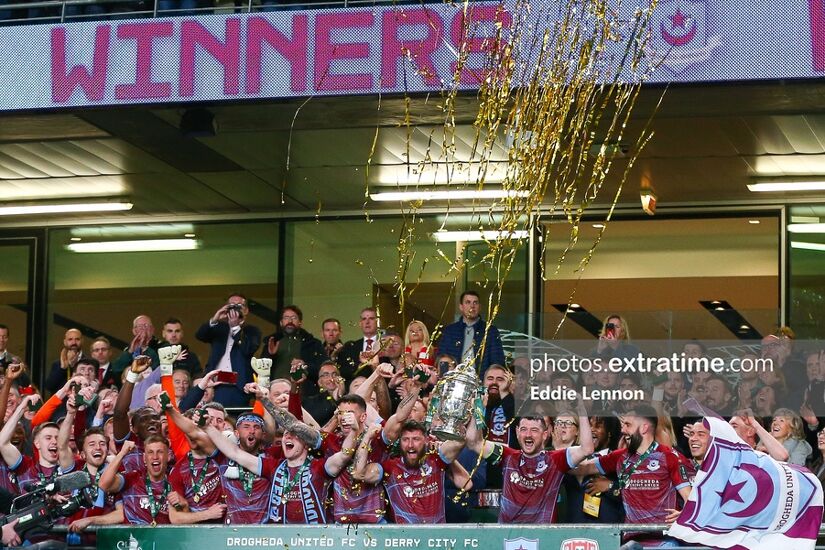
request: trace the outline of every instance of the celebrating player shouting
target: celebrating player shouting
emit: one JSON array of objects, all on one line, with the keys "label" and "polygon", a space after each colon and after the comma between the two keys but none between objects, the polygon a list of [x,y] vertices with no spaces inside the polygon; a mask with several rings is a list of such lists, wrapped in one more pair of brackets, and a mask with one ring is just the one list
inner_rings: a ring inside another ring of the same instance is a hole
[{"label": "celebrating player shouting", "polygon": [[521,418],[515,431],[522,450],[515,450],[497,442],[483,441],[473,422],[467,428],[467,447],[484,457],[489,465],[502,467],[503,487],[499,520],[500,524],[523,523],[549,523],[553,521],[559,488],[565,473],[578,464],[595,450],[586,409],[580,399],[578,406],[581,445],[553,451],[545,451],[544,446],[550,435],[544,418]]}]

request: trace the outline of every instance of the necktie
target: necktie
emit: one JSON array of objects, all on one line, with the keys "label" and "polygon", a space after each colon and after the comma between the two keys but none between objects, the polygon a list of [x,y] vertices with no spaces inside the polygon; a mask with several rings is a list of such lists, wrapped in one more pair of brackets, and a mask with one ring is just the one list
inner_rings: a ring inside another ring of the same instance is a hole
[{"label": "necktie", "polygon": [[366,339],[365,340],[365,351],[372,351],[372,344],[373,340],[372,338],[368,338]]}]

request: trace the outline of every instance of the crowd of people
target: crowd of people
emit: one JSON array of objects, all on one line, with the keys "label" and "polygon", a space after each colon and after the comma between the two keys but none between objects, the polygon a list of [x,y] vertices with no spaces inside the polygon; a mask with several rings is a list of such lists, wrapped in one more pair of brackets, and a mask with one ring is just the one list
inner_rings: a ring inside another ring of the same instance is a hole
[{"label": "crowd of people", "polygon": [[[380,329],[376,309],[367,306],[359,314],[360,338],[342,343],[340,320],[324,319],[318,339],[303,324],[303,311],[296,305],[282,307],[278,331],[265,337],[250,321],[246,297],[233,293],[194,334],[211,349],[203,364],[183,340],[182,322],[170,317],[158,339],[146,314],[135,317],[131,345],[115,355],[105,337],[93,340],[87,356],[81,331],[70,328],[40,390],[31,385],[25,365],[6,351],[8,329],[0,325],[0,417],[5,421],[0,434],[0,492],[18,495],[27,480],[45,480],[80,469],[89,473],[98,499],[66,520],[71,532],[84,534],[89,525],[230,524],[468,523],[476,507],[495,505],[500,523],[659,523],[672,521],[690,494],[692,480],[708,449],[708,432],[700,417],[711,415],[726,418],[744,441],[779,460],[809,466],[823,480],[825,437],[813,401],[825,397],[825,368],[821,351],[804,354],[794,351],[792,333],[785,328],[761,341],[761,356],[772,358],[778,368],[734,381],[714,373],[674,374],[649,380],[612,373],[550,376],[549,383],[570,387],[641,388],[648,397],[627,402],[587,402],[582,398],[554,401],[539,415],[520,415],[515,398],[531,380],[517,358],[506,357],[497,328],[482,318],[480,296],[471,290],[461,294],[457,321],[443,327],[436,342],[423,322],[411,321],[403,333]],[[428,407],[436,385],[459,364],[473,364],[484,388],[480,411],[466,423],[463,439],[440,442],[430,435]],[[607,318],[592,354],[606,358],[640,353],[630,342],[627,321],[617,314]],[[698,357],[707,351],[694,340],[684,350]]]}]

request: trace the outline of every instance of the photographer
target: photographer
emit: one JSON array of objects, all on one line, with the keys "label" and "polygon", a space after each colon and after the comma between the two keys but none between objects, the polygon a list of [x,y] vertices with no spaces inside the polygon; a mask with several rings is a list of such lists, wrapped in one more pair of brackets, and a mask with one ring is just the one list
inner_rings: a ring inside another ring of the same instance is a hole
[{"label": "photographer", "polygon": [[210,344],[211,350],[205,373],[215,370],[236,374],[229,374],[224,382],[215,388],[215,400],[228,407],[248,405],[249,399],[243,390],[245,385],[253,381],[250,362],[261,343],[261,330],[245,322],[249,313],[246,297],[235,292],[227,298],[227,303],[217,310],[210,320],[199,328],[196,334],[198,340]]}]

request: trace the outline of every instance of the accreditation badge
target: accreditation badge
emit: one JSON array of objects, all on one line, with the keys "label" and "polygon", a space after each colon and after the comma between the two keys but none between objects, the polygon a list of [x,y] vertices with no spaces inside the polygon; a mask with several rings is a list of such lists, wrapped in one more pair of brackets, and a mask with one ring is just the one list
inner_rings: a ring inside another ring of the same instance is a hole
[{"label": "accreditation badge", "polygon": [[583,512],[593,517],[598,518],[599,514],[601,499],[599,496],[584,494],[583,507],[582,506]]}]

